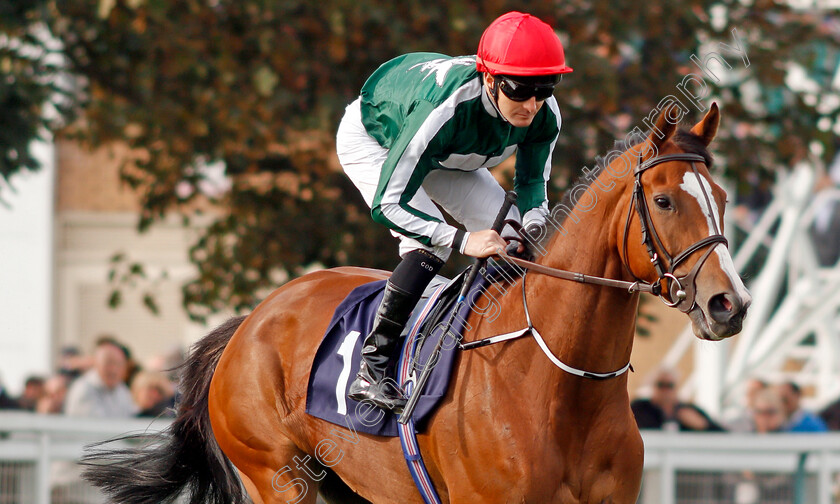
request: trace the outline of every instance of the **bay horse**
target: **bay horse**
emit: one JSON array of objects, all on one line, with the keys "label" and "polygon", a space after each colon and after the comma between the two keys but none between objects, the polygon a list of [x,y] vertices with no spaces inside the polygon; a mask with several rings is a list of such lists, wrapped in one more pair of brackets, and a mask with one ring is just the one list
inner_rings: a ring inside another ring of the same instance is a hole
[{"label": "bay horse", "polygon": [[[546,253],[536,261],[545,271],[560,269],[623,282],[630,290],[559,280],[537,270],[525,275],[498,297],[500,315],[492,322],[473,312],[465,342],[522,329],[526,319],[541,333],[551,360],[534,339],[524,338],[459,353],[447,395],[418,438],[427,469],[443,503],[635,503],[641,487],[644,445],[630,409],[626,373],[606,379],[589,379],[565,371],[554,360],[597,375],[629,367],[639,295],[633,286],[648,285],[667,302],[686,312],[699,339],[720,340],[739,332],[751,297],[736,272],[721,233],[725,194],[710,176],[708,146],[716,134],[721,116],[715,103],[690,131],[678,130],[667,110],[660,115],[649,137],[617,156],[584,186],[558,229],[545,243]],[[421,503],[421,498],[406,467],[398,438],[378,438],[339,427],[305,414],[307,381],[314,355],[336,306],[358,285],[387,278],[387,272],[351,267],[309,273],[278,288],[248,316],[232,319],[197,343],[187,363],[178,418],[153,447],[87,455],[87,464],[104,458],[111,463],[88,467],[87,477],[109,492],[117,503],[164,503],[189,486],[191,502],[236,503],[315,503],[317,492],[331,502]]]}]

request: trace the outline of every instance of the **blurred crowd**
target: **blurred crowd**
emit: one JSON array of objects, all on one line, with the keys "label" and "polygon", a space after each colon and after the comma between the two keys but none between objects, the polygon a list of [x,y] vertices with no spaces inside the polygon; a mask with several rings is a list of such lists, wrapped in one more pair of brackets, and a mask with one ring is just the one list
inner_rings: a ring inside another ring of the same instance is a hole
[{"label": "blurred crowd", "polygon": [[[680,400],[678,392],[680,377],[674,369],[661,368],[654,373],[650,391],[630,402],[639,429],[653,429],[673,431],[753,433],[760,435],[771,433],[820,433],[840,430],[840,398],[817,413],[809,410],[802,405],[803,389],[793,381],[771,382],[757,378],[752,378],[746,382],[740,408],[733,414],[720,418],[714,418],[698,406],[688,401]],[[799,502],[794,495],[797,491],[794,477],[790,474],[746,471],[707,475],[702,487],[704,499],[699,499],[694,502],[732,502],[736,504],[755,504],[771,502]],[[836,490],[835,500],[840,503],[840,491]]]},{"label": "blurred crowd", "polygon": [[[97,418],[174,417],[177,398],[177,368],[183,363],[185,352],[180,348],[174,348],[143,363],[137,362],[128,346],[111,336],[106,335],[98,338],[89,354],[84,354],[77,348],[63,348],[56,371],[48,376],[32,376],[26,379],[20,397],[11,397],[0,385],[0,410],[21,410],[45,414]],[[50,502],[89,504],[105,503],[104,495],[81,479],[81,469],[75,462],[56,460],[50,464]],[[6,483],[6,495],[14,495],[16,481]],[[4,502],[3,492],[0,492],[0,502]]]},{"label": "blurred crowd", "polygon": [[75,347],[69,347],[62,350],[57,369],[50,376],[31,376],[26,379],[21,395],[17,397],[11,397],[0,383],[0,410],[20,410],[48,414],[61,414],[78,417],[125,418],[137,416],[152,417],[173,417],[177,390],[177,367],[183,362],[185,351],[178,347],[154,357],[143,363],[135,360],[129,347],[112,336],[102,336],[96,341],[91,353],[85,354]]},{"label": "blurred crowd", "polygon": [[679,376],[675,370],[661,367],[655,375],[650,394],[632,400],[631,407],[640,429],[656,429],[681,431],[744,432],[764,433],[777,432],[825,432],[831,430],[840,431],[840,399],[829,405],[820,412],[812,412],[802,406],[803,391],[795,381],[772,383],[756,378],[750,379],[746,384],[741,410],[727,418],[715,419],[693,403],[680,400],[678,394]]},{"label": "blurred crowd", "polygon": [[[102,336],[96,342],[90,354],[83,354],[76,348],[64,348],[56,372],[48,376],[32,376],[27,379],[20,397],[11,397],[0,383],[0,410],[22,410],[46,414],[63,414],[68,416],[110,418],[175,416],[178,367],[184,362],[185,352],[180,346],[160,354],[141,364],[134,359],[129,348],[113,336]],[[659,368],[646,392],[632,401],[631,407],[639,428],[687,431],[748,432],[807,432],[840,431],[840,399],[816,413],[802,407],[803,390],[794,382],[771,383],[755,378],[747,382],[741,409],[736,415],[723,418],[714,418],[693,403],[680,400],[678,392],[679,376],[675,369]]]}]

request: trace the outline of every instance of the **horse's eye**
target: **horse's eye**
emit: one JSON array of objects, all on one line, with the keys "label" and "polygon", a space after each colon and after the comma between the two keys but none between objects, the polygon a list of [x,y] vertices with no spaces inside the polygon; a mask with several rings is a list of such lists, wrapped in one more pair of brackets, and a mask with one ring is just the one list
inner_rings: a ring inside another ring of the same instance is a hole
[{"label": "horse's eye", "polygon": [[670,201],[668,197],[662,196],[657,196],[653,199],[656,205],[659,209],[666,210],[671,210],[672,206]]}]

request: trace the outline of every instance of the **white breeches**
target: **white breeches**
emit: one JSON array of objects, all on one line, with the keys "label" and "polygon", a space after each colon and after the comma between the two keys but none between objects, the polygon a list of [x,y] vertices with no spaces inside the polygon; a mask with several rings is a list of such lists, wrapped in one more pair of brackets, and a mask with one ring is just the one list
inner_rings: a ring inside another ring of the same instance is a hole
[{"label": "white breeches", "polygon": [[[468,231],[477,231],[490,228],[496,215],[503,204],[505,191],[485,167],[472,171],[463,171],[442,169],[434,170],[427,175],[420,188],[408,204],[414,208],[443,221],[444,217],[437,204]],[[339,160],[345,172],[359,190],[368,206],[372,204],[382,168],[389,152],[367,133],[361,121],[360,98],[348,106],[338,129],[336,147]],[[422,249],[428,250],[445,261],[451,252],[450,248],[441,246],[427,246],[416,240],[402,235],[392,230],[392,234],[400,239],[399,252],[401,256],[413,250]],[[514,205],[508,217],[519,220],[519,213]]]}]

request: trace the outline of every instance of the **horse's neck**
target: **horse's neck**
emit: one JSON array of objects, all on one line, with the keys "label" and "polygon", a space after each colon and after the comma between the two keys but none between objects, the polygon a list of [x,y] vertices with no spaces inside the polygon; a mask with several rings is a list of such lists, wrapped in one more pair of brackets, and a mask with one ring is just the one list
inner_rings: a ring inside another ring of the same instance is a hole
[{"label": "horse's neck", "polygon": [[[628,363],[632,347],[638,296],[629,294],[626,290],[562,280],[539,274],[527,274],[526,293],[528,309],[534,328],[539,332],[554,355],[565,364],[584,371],[606,373],[618,370]],[[616,279],[624,277],[624,267],[618,254],[616,226],[623,226],[623,218],[616,215],[618,203],[604,200],[602,209],[581,215],[580,221],[566,227],[568,234],[555,237],[547,255],[539,260],[544,265],[594,276]],[[578,377],[561,370],[533,343],[512,348],[506,359],[528,363],[522,371],[528,374],[526,381],[541,389],[546,401],[555,403],[560,407],[568,407],[568,401],[584,400],[597,410],[599,400],[614,401],[615,397],[592,395],[592,390],[626,394],[626,376],[610,379],[608,383]],[[506,296],[504,308],[522,313],[521,291]]]}]

